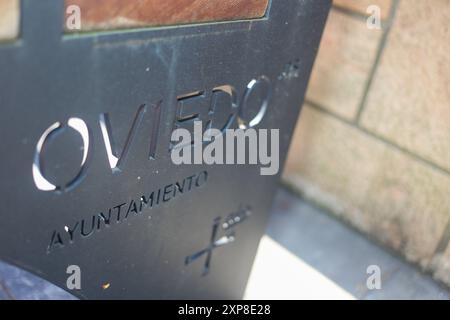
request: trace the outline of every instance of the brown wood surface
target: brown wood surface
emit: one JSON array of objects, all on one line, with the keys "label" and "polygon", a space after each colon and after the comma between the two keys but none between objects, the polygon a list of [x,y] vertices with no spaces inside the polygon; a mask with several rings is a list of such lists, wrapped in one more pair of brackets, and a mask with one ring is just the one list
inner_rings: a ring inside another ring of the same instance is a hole
[{"label": "brown wood surface", "polygon": [[[81,10],[81,27],[83,31],[92,30],[103,30],[147,26],[155,26],[183,24],[205,22],[259,18],[264,16],[268,5],[269,0],[65,0],[66,6],[73,5],[78,5]],[[69,32],[73,30],[65,30]]]}]

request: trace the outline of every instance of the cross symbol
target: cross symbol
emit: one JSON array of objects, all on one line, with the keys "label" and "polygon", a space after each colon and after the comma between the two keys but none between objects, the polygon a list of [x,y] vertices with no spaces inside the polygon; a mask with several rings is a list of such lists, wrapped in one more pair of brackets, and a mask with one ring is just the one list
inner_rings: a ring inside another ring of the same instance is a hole
[{"label": "cross symbol", "polygon": [[209,272],[212,255],[213,250],[219,247],[223,246],[232,242],[235,240],[235,235],[234,231],[233,231],[222,237],[216,240],[216,238],[219,227],[221,220],[221,216],[214,219],[213,226],[210,243],[206,248],[190,256],[186,257],[185,262],[185,266],[196,260],[205,254],[206,254],[206,258],[203,271],[202,276],[206,276]]}]

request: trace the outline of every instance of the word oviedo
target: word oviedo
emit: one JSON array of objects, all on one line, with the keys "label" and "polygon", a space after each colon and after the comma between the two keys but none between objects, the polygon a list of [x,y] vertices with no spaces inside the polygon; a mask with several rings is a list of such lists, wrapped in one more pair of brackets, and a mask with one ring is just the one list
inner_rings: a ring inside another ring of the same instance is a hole
[{"label": "word oviedo", "polygon": [[[228,132],[232,124],[237,122],[239,129],[235,130],[243,132],[260,124],[266,114],[272,94],[272,84],[268,77],[262,76],[250,81],[240,98],[232,85],[224,85],[203,91],[196,91],[177,96],[175,112],[173,119],[173,133],[180,129],[193,133],[194,139],[200,121],[203,125],[203,131],[213,132],[218,139],[217,133],[221,136]],[[79,186],[89,171],[89,165],[93,150],[92,128],[82,118],[72,117],[65,122],[55,122],[45,129],[37,142],[32,167],[32,173],[35,185],[40,190],[60,193],[70,191]],[[109,113],[103,113],[98,116],[99,132],[102,136],[108,161],[105,165],[109,165],[112,174],[120,174],[134,140],[144,117],[150,115],[150,121],[151,127],[148,146],[148,161],[158,160],[157,147],[161,138],[168,142],[168,152],[178,152],[182,149],[186,150],[186,145],[195,147],[194,141],[183,141],[185,145],[180,149],[180,144],[172,144],[173,135],[166,137],[160,137],[160,123],[168,123],[162,120],[163,100],[149,107],[144,104],[138,107],[121,150],[114,142],[114,129],[111,124]],[[43,168],[48,147],[58,133],[68,129],[74,129],[82,138],[82,161],[75,176],[65,183],[52,183]],[[268,157],[266,147],[263,153],[259,152],[261,163],[267,165],[271,159]],[[237,155],[239,164],[243,163],[242,158],[239,154],[242,145],[239,141],[240,134],[233,135],[238,141]],[[249,156],[253,161],[249,164],[255,164],[255,153],[251,146],[253,140],[249,139]],[[275,166],[264,173],[261,169],[261,174],[276,174],[278,170],[278,159]],[[220,164],[225,162],[217,161],[205,161],[206,164]],[[189,163],[189,161],[175,161],[173,156],[172,161],[176,164]],[[278,141],[271,141],[271,147],[278,146]],[[267,144],[267,130],[265,130],[263,139]],[[243,140],[247,136],[254,136],[243,134]],[[179,140],[181,134],[175,134]],[[278,151],[272,153],[278,157]],[[257,115],[248,117],[249,113]],[[275,136],[278,140],[278,130]]]}]

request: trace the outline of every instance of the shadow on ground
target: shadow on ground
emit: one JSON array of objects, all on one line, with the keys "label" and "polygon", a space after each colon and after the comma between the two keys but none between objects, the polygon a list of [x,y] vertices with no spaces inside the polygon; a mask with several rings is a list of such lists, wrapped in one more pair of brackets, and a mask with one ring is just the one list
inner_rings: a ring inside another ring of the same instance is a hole
[{"label": "shadow on ground", "polygon": [[[315,207],[281,188],[277,195],[265,238],[261,242],[246,294],[246,298],[281,298],[288,299],[292,298],[345,299],[450,299],[450,293],[445,287],[437,283],[429,276],[422,273],[415,267],[407,263],[368,240],[362,235]],[[378,265],[381,270],[381,290],[369,290],[366,284],[368,276],[367,267],[371,265]]]}]

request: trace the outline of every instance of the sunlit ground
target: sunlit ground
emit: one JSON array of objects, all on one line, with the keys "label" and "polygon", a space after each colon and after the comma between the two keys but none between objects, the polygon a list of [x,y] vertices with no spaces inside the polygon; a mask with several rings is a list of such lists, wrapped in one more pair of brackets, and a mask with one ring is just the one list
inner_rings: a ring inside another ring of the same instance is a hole
[{"label": "sunlit ground", "polygon": [[[364,235],[357,232],[323,211],[282,189],[278,192],[266,234],[261,241],[245,295],[245,299],[450,299],[449,291],[413,266],[366,239]],[[367,279],[371,274],[366,273],[368,266],[378,266],[380,271],[381,290],[367,287]]]},{"label": "sunlit ground", "polygon": [[347,300],[356,298],[328,278],[304,262],[296,256],[267,236],[264,236],[261,241],[257,255],[247,287],[245,295],[245,299],[343,299]]}]

